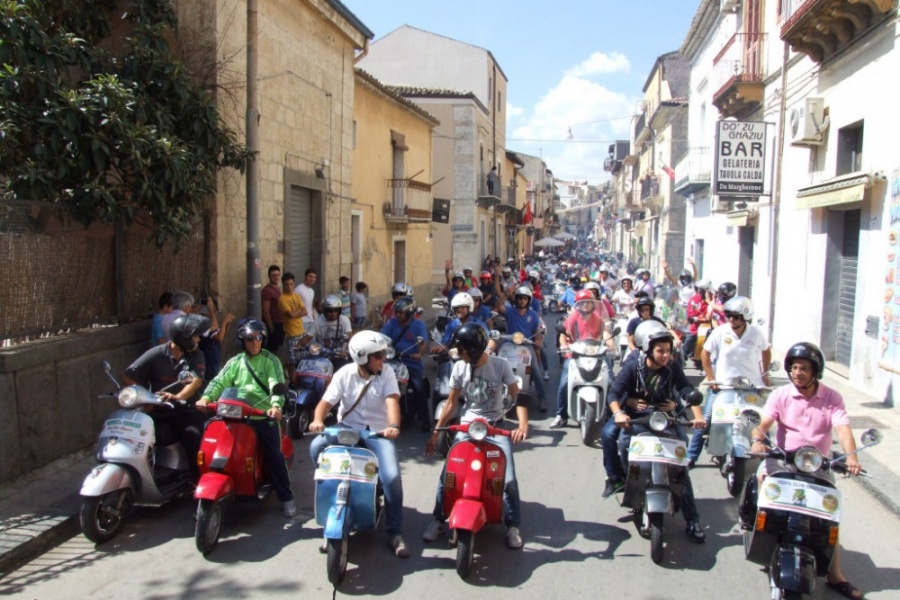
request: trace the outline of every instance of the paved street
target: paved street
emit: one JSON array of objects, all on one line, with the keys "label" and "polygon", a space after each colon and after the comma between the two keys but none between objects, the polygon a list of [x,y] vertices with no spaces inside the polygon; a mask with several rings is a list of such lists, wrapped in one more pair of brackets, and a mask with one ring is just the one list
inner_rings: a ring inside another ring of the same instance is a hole
[{"label": "paved street", "polygon": [[[422,456],[427,434],[406,431],[400,440],[405,496],[405,533],[413,554],[408,560],[395,559],[388,549],[382,532],[352,538],[348,575],[338,595],[370,597],[399,593],[404,597],[452,598],[482,588],[496,597],[577,598],[605,594],[649,599],[709,597],[735,600],[768,598],[767,578],[753,564],[745,562],[737,525],[737,501],[727,495],[724,481],[704,458],[692,475],[708,543],[694,546],[684,535],[681,515],[667,518],[665,559],[658,567],[649,558],[649,541],[640,538],[615,499],[601,500],[603,477],[600,451],[581,445],[577,429],[548,430],[552,412],[536,417],[530,439],[515,450],[523,505],[525,549],[513,552],[505,548],[502,527],[489,527],[478,536],[475,569],[468,582],[459,581],[454,569],[455,553],[444,541],[425,545],[420,534],[429,522],[440,461]],[[292,476],[301,513],[293,520],[283,519],[273,496],[261,504],[240,505],[230,512],[219,547],[206,559],[196,551],[193,536],[193,502],[185,500],[162,509],[139,509],[115,541],[96,548],[80,534],[0,580],[0,594],[21,598],[118,598],[271,597],[327,597],[332,593],[325,574],[325,558],[316,551],[321,534],[312,517],[312,469],[307,454],[308,440],[295,442],[298,453]],[[900,584],[900,522],[855,482],[841,481],[846,510],[841,532],[845,573],[873,599],[896,598]],[[813,598],[840,598],[821,583]]]}]

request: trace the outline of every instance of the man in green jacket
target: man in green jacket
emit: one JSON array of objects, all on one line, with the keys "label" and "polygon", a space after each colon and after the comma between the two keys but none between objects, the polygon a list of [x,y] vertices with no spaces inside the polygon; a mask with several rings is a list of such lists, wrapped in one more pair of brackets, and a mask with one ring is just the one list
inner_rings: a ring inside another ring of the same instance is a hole
[{"label": "man in green jacket", "polygon": [[283,369],[279,358],[264,348],[268,333],[264,324],[256,319],[245,319],[239,324],[237,334],[238,342],[243,346],[244,352],[232,357],[224,366],[220,372],[209,384],[197,405],[202,407],[218,399],[225,388],[238,388],[240,397],[252,407],[265,411],[269,418],[253,418],[248,421],[256,430],[266,467],[279,499],[282,503],[284,516],[290,518],[297,514],[285,459],[281,449],[281,438],[278,422],[282,417],[283,396],[270,394],[276,384],[285,382]]}]

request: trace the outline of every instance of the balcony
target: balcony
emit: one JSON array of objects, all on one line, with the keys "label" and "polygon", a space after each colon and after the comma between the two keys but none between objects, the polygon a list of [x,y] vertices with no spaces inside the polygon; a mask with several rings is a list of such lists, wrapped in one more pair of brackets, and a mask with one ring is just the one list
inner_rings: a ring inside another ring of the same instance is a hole
[{"label": "balcony", "polygon": [[641,181],[641,187],[640,198],[642,206],[651,205],[661,199],[659,179],[658,177],[651,175],[647,175]]},{"label": "balcony", "polygon": [[486,209],[499,204],[503,202],[502,196],[503,190],[499,176],[492,172],[486,176],[482,176],[479,180],[477,203],[481,206]]},{"label": "balcony", "polygon": [[432,195],[432,185],[410,179],[386,179],[387,186],[390,190],[391,198],[383,204],[383,212],[386,223],[390,225],[404,225],[410,223],[430,223],[432,219],[433,200]]},{"label": "balcony", "polygon": [[674,191],[685,196],[710,187],[712,167],[712,149],[708,147],[690,147],[687,154],[675,167],[675,175]]},{"label": "balcony", "polygon": [[649,136],[649,132],[646,127],[646,120],[647,116],[646,111],[643,111],[635,124],[633,135],[634,144],[637,149]]},{"label": "balcony", "polygon": [[509,186],[511,187],[502,187],[499,193],[501,199],[500,203],[494,205],[495,213],[503,212],[510,213],[517,210],[516,201],[516,194],[517,188]]},{"label": "balcony", "polygon": [[718,109],[723,118],[731,117],[742,118],[757,109],[763,101],[765,72],[762,54],[766,41],[766,33],[736,33],[714,60],[713,103]]},{"label": "balcony", "polygon": [[803,53],[810,57],[814,62],[821,63],[851,44],[869,29],[892,11],[894,4],[893,0],[782,0],[780,18],[780,38],[789,44],[794,51]]}]

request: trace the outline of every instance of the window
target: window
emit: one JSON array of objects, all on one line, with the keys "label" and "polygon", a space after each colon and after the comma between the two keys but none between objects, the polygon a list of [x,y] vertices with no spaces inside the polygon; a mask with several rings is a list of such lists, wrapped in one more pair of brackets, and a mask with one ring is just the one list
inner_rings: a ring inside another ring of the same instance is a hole
[{"label": "window", "polygon": [[352,122],[352,147],[354,150],[357,146],[357,121],[354,119]]},{"label": "window", "polygon": [[497,113],[502,112],[502,92],[498,91],[497,108]]},{"label": "window", "polygon": [[837,166],[836,175],[841,175],[851,173],[862,170],[863,123],[860,122],[843,128],[838,131]]}]

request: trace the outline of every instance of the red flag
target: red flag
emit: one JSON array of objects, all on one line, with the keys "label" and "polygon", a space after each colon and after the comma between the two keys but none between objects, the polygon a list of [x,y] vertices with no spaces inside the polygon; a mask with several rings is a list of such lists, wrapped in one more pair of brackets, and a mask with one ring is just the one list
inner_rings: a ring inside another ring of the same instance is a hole
[{"label": "red flag", "polygon": [[673,169],[667,165],[663,163],[662,167],[665,172],[669,177],[670,179],[674,181],[675,179],[675,173]]},{"label": "red flag", "polygon": [[533,216],[530,202],[527,202],[524,210],[523,219],[523,224],[527,225],[532,223],[533,219]]}]

